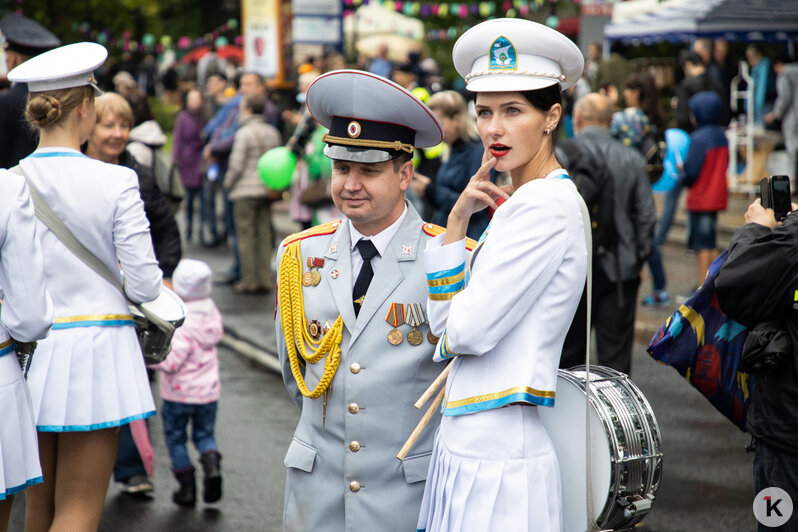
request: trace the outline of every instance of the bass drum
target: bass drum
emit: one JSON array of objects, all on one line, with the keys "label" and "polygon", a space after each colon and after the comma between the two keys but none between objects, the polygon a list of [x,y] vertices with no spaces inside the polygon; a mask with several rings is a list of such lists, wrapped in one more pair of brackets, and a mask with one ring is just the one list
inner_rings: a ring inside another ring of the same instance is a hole
[{"label": "bass drum", "polygon": [[[591,366],[590,407],[588,414],[590,426],[591,496],[593,515],[600,529],[630,530],[645,517],[654,501],[661,477],[663,456],[661,436],[655,416],[647,400],[627,375],[607,367]],[[551,408],[539,408],[540,416],[554,444],[560,467],[563,503],[564,532],[581,532],[587,530],[586,489],[586,398],[584,365],[565,370],[559,370],[555,406]]]}]

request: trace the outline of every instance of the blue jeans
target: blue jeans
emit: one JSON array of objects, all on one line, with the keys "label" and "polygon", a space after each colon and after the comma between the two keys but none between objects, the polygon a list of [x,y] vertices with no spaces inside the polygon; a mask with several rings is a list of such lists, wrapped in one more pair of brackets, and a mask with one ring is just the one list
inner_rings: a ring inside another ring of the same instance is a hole
[{"label": "blue jeans", "polygon": [[663,206],[663,210],[660,217],[656,234],[652,245],[652,249],[647,261],[652,276],[653,290],[656,291],[664,290],[667,286],[667,282],[660,252],[660,248],[665,241],[673,221],[682,187],[681,183],[676,183],[672,189],[666,193]]},{"label": "blue jeans", "polygon": [[772,528],[758,524],[758,532],[798,532],[798,457],[775,450],[758,440],[755,446],[755,453],[753,466],[754,478],[754,488],[755,494],[768,487],[777,487],[786,491],[792,499],[794,507],[793,513],[788,522],[780,527]]},{"label": "blue jeans", "polygon": [[187,437],[187,427],[190,420],[192,424],[192,440],[198,452],[202,454],[208,451],[219,451],[214,434],[217,402],[205,404],[186,404],[164,400],[161,411],[165,441],[171,458],[173,470],[177,471],[191,468],[192,464],[186,447]]}]

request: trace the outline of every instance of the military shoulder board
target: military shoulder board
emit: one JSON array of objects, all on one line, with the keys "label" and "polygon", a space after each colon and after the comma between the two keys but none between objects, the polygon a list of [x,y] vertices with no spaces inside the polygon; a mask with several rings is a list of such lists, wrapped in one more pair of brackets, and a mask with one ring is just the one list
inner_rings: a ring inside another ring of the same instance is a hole
[{"label": "military shoulder board", "polygon": [[[425,223],[422,227],[422,231],[426,234],[430,236],[435,237],[446,232],[446,228],[430,223]],[[473,250],[477,243],[476,241],[470,238],[466,238],[466,248],[469,252]]]},{"label": "military shoulder board", "polygon": [[338,220],[312,227],[301,232],[290,235],[283,241],[283,248],[295,242],[303,240],[307,238],[316,236],[327,235],[334,233],[342,222],[342,220]]}]

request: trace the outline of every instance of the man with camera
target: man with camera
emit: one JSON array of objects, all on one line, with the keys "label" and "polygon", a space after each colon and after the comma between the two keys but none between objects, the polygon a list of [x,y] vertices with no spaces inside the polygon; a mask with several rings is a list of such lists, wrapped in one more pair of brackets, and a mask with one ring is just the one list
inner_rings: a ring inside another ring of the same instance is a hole
[{"label": "man with camera", "polygon": [[[758,198],[750,205],[745,215],[746,225],[738,229],[731,240],[728,257],[722,267],[715,283],[717,298],[724,313],[751,329],[743,356],[749,356],[749,345],[753,336],[763,330],[763,322],[771,322],[765,336],[758,360],[753,361],[756,382],[751,393],[751,402],[747,413],[746,428],[755,441],[754,473],[754,493],[771,486],[783,489],[798,504],[798,213],[777,212],[785,200],[789,206],[789,187],[783,187],[784,176],[773,176],[763,186],[765,208]],[[798,516],[794,514],[779,530],[798,531]],[[784,331],[789,342],[776,350],[771,338]],[[760,524],[758,529],[762,532],[767,528]],[[795,210],[798,205],[792,204],[790,209]]]}]

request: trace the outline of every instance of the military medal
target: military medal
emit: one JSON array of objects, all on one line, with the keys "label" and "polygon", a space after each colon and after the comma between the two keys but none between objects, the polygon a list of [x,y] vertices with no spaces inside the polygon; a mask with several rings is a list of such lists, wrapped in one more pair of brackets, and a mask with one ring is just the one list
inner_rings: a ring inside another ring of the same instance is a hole
[{"label": "military medal", "polygon": [[322,336],[327,334],[331,327],[329,320],[325,320],[325,322],[322,328]]},{"label": "military medal", "polygon": [[302,277],[302,284],[307,287],[310,286],[317,286],[321,280],[321,275],[318,269],[324,266],[324,259],[316,257],[308,257],[307,260],[308,271],[305,272]]},{"label": "military medal", "polygon": [[385,320],[394,328],[387,334],[388,341],[393,345],[399,345],[403,339],[403,333],[397,328],[405,322],[404,305],[396,303],[392,303],[387,314]]},{"label": "military medal", "polygon": [[413,329],[408,333],[407,338],[410,344],[415,346],[420,345],[423,341],[423,336],[417,327],[426,321],[423,306],[419,303],[407,304],[408,309],[407,314],[407,322]]},{"label": "military medal", "polygon": [[439,337],[435,336],[431,331],[428,331],[427,335],[427,339],[431,344],[435,345],[439,342]]},{"label": "military medal", "polygon": [[311,285],[316,286],[321,282],[321,275],[318,269],[323,267],[325,262],[324,258],[314,257],[312,260],[312,268],[311,279]]},{"label": "military medal", "polygon": [[321,326],[318,320],[312,320],[308,326],[308,333],[314,340],[318,340],[321,336],[322,330]]}]

